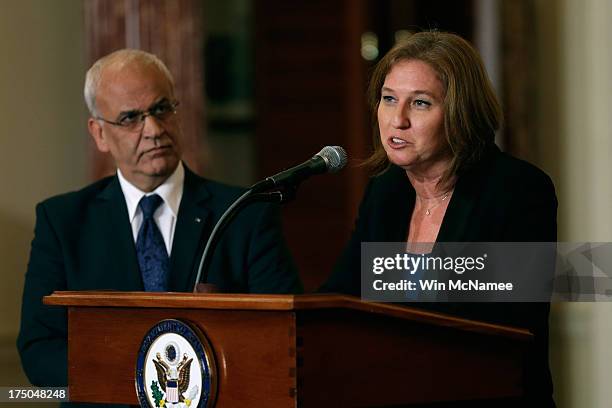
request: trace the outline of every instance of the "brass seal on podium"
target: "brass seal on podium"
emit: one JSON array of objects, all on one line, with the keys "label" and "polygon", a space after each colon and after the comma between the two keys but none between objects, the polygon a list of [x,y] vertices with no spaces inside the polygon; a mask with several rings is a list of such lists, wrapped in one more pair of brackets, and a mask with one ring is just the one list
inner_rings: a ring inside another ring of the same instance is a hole
[{"label": "brass seal on podium", "polygon": [[136,392],[141,408],[210,408],[214,406],[216,394],[216,368],[213,351],[208,341],[202,332],[195,327],[179,320],[170,319],[161,321],[151,328],[144,337],[139,350],[136,365]]}]

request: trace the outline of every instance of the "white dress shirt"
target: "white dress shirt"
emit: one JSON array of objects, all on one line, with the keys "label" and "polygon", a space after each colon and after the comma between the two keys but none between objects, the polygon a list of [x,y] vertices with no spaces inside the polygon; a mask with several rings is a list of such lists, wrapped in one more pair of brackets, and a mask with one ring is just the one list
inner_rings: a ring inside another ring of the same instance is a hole
[{"label": "white dress shirt", "polygon": [[117,171],[119,182],[125,198],[133,235],[134,242],[136,242],[143,219],[142,211],[138,204],[143,196],[148,195],[157,194],[162,198],[163,202],[156,210],[153,217],[163,237],[168,254],[170,257],[177,216],[183,192],[184,178],[185,174],[182,162],[180,162],[173,174],[163,183],[150,193],[143,192],[126,180],[119,169]]}]

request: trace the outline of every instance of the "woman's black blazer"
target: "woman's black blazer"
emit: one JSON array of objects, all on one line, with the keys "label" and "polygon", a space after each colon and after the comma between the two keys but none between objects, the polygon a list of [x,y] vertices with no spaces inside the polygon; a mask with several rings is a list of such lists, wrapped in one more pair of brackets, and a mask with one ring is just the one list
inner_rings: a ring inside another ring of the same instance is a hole
[{"label": "woman's black blazer", "polygon": [[[557,238],[557,226],[556,222],[557,202],[554,186],[550,178],[542,171],[530,164],[501,152],[496,146],[491,146],[480,162],[459,176],[437,237],[437,242],[554,242]],[[407,240],[410,219],[415,203],[415,191],[408,179],[404,170],[392,165],[386,172],[371,179],[366,189],[352,236],[337,263],[332,274],[320,291],[360,295],[360,256],[361,242],[402,242]],[[525,381],[526,391],[539,406],[552,406],[552,385],[548,363],[548,322],[549,304],[545,303],[486,303],[421,303],[417,306],[464,317],[527,328],[534,334],[535,340],[527,358]]]}]

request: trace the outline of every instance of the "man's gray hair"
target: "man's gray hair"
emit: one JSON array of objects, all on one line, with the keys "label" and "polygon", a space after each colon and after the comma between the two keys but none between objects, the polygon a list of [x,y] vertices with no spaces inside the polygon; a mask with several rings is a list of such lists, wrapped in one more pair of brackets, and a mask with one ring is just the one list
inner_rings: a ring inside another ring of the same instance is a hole
[{"label": "man's gray hair", "polygon": [[98,117],[96,105],[96,96],[101,76],[103,71],[107,66],[115,64],[119,65],[119,67],[123,67],[132,63],[136,63],[142,66],[153,65],[159,69],[166,77],[174,90],[174,81],[172,75],[164,63],[155,55],[141,50],[133,49],[121,49],[105,56],[96,61],[87,72],[85,80],[84,93],[85,101],[92,117]]}]

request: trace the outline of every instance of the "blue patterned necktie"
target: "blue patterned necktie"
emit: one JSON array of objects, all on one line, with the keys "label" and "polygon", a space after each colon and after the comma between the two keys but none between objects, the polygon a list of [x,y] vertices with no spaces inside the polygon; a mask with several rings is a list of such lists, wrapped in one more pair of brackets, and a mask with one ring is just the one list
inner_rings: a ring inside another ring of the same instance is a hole
[{"label": "blue patterned necktie", "polygon": [[136,244],[136,249],[139,266],[144,285],[145,291],[167,291],[168,286],[168,282],[169,259],[163,237],[153,218],[155,211],[163,201],[159,195],[156,194],[148,196],[144,196],[139,203],[143,216],[142,224],[138,233]]}]

